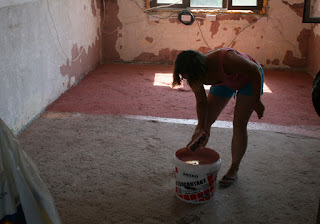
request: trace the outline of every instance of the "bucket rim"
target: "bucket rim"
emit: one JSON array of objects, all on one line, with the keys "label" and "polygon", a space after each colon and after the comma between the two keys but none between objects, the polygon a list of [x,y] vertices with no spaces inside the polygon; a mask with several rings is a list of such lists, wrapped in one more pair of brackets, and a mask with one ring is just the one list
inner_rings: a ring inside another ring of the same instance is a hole
[{"label": "bucket rim", "polygon": [[210,148],[204,147],[200,148],[193,152],[188,148],[186,147],[178,149],[173,156],[178,160],[186,164],[193,166],[195,166],[196,165],[186,163],[181,159],[183,154],[184,155],[192,156],[193,155],[198,156],[204,154],[202,155],[206,156],[214,158],[209,163],[199,164],[197,166],[211,165],[221,161],[221,159],[219,153],[214,150]]}]

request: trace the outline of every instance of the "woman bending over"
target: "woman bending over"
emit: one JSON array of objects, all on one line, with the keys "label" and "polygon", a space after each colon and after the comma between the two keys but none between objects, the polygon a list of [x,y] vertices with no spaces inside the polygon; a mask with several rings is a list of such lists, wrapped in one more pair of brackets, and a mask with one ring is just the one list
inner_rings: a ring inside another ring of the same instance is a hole
[{"label": "woman bending over", "polygon": [[[206,139],[200,146],[205,146],[210,135],[210,130],[212,125],[216,120],[231,98],[236,94],[236,102],[233,121],[233,134],[231,148],[232,162],[228,171],[219,182],[221,186],[226,187],[231,185],[237,178],[237,173],[241,161],[247,148],[248,137],[247,130],[247,124],[254,110],[257,114],[259,119],[263,117],[265,108],[260,98],[263,92],[264,74],[263,70],[259,63],[250,56],[230,48],[221,48],[204,54],[191,50],[182,51],[176,58],[173,79],[173,86],[180,85],[183,78],[186,79],[196,97],[196,110],[198,119],[198,123],[196,127],[191,141],[206,132]],[[211,86],[207,97],[203,84]]]}]

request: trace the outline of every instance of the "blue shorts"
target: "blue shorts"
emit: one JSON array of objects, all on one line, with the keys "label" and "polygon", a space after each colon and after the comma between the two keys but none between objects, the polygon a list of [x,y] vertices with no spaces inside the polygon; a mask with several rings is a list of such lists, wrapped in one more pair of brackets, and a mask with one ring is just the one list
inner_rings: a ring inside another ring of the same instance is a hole
[{"label": "blue shorts", "polygon": [[[254,96],[253,95],[253,91],[252,84],[251,82],[239,90],[235,90],[228,87],[224,85],[218,86],[211,86],[209,93],[214,95],[216,96],[230,98],[236,93],[238,95]],[[262,82],[261,91],[261,95],[263,94],[264,76],[264,72],[261,66],[260,67],[262,75]]]}]

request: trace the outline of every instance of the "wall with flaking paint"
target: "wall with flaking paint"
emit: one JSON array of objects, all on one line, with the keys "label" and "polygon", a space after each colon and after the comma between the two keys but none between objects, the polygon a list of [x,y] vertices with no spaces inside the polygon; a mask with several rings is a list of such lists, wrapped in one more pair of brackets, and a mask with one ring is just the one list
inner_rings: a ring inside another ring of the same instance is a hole
[{"label": "wall with flaking paint", "polygon": [[[189,27],[179,22],[176,14],[167,19],[161,19],[158,21],[149,20],[149,16],[140,9],[145,7],[145,0],[105,0],[106,10],[106,14],[103,29],[103,62],[116,61],[128,61],[162,63],[172,63],[177,54],[182,50],[189,49],[197,50],[204,52],[213,49],[230,46],[246,53],[257,59],[265,68],[274,69],[297,69],[302,70],[307,68],[308,62],[309,39],[312,34],[311,29],[311,24],[302,23],[304,0],[268,0],[267,14],[263,16],[248,14],[217,14],[216,21],[210,21],[200,18]],[[170,12],[153,13],[151,14],[166,18],[171,14]],[[201,17],[205,15],[197,13],[196,17]]]},{"label": "wall with flaking paint", "polygon": [[308,71],[314,78],[320,71],[320,24],[313,24],[312,27],[312,32],[309,43],[308,66]]},{"label": "wall with flaking paint", "polygon": [[38,116],[46,107],[77,82],[101,61],[102,40],[101,35],[101,24],[102,0],[57,0],[53,1],[41,0],[32,0],[23,4],[13,5],[7,4],[0,9],[0,105],[0,118],[16,133]]}]

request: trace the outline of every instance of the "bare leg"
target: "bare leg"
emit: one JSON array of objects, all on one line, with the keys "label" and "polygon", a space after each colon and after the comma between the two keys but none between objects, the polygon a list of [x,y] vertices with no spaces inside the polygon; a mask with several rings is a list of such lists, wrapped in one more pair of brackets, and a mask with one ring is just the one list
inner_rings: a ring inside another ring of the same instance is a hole
[{"label": "bare leg", "polygon": [[216,96],[212,94],[208,94],[208,109],[207,124],[206,129],[210,134],[210,129],[212,125],[216,120],[229,101],[231,98],[226,97],[222,97]]},{"label": "bare leg", "polygon": [[232,159],[232,163],[228,171],[224,177],[235,179],[237,176],[237,172],[241,161],[246,151],[248,142],[247,125],[253,111],[252,105],[255,99],[251,96],[238,95],[237,98],[234,114],[233,129],[233,135],[231,147]]}]

